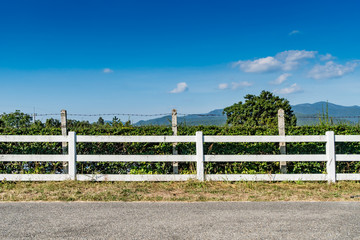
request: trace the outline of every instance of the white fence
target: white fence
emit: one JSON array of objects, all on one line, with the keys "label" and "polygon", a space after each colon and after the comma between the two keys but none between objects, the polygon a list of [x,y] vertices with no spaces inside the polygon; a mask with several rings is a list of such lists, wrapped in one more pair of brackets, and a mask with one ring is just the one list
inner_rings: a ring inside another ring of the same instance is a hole
[{"label": "white fence", "polygon": [[[360,154],[335,154],[335,142],[360,142],[360,135],[334,135],[334,132],[330,131],[326,135],[314,136],[203,136],[203,132],[197,132],[195,136],[86,136],[82,135],[76,136],[76,132],[69,132],[69,136],[30,136],[0,135],[0,142],[68,142],[68,155],[26,155],[12,154],[0,155],[0,162],[24,162],[29,161],[68,162],[68,174],[0,174],[0,180],[15,181],[52,181],[73,180],[86,181],[90,180],[95,181],[184,181],[190,179],[197,179],[201,181],[295,181],[324,181],[335,182],[338,180],[360,180],[360,174],[344,174],[336,173],[336,161],[360,161]],[[269,155],[204,155],[203,148],[204,142],[256,142],[260,143],[277,142],[326,142],[326,154]],[[184,142],[196,142],[196,155],[81,155],[76,153],[76,142],[156,142],[161,143]],[[302,161],[314,162],[319,161],[327,162],[327,174],[204,174],[204,162],[277,162],[285,161],[291,162]],[[196,162],[197,174],[176,174],[156,175],[146,174],[142,175],[128,174],[76,174],[76,162]]]}]

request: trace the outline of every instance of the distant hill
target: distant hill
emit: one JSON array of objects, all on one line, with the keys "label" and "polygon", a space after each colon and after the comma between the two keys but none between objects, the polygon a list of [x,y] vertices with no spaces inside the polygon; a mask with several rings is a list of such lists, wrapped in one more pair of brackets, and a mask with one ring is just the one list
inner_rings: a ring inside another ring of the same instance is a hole
[{"label": "distant hill", "polygon": [[293,111],[298,113],[305,114],[316,114],[321,113],[326,110],[326,106],[328,106],[328,112],[330,116],[338,117],[339,116],[359,116],[360,114],[360,106],[343,106],[325,102],[316,102],[318,103],[309,104],[309,103],[294,105],[292,107]]},{"label": "distant hill", "polygon": [[[184,116],[178,116],[178,125],[182,125],[181,124],[189,126],[202,125],[215,125],[220,126],[225,125],[226,119],[226,115],[225,117],[222,113],[223,109],[217,109],[210,112],[201,114],[192,114]],[[166,116],[154,119],[146,120],[142,120],[134,124],[135,126],[156,125],[171,125],[171,115],[167,115],[169,116]]]},{"label": "distant hill", "polygon": [[[318,102],[313,104],[307,103],[303,104],[293,105],[292,108],[294,112],[298,119],[297,125],[311,125],[319,123],[319,117],[323,112],[326,113],[326,107],[328,107],[328,113],[330,117],[336,117],[332,120],[335,122],[350,122],[355,123],[359,122],[360,118],[353,118],[356,116],[360,116],[360,106],[343,106],[325,102]],[[222,115],[223,109],[217,109],[207,113],[199,114],[192,114],[178,117],[178,125],[184,124],[188,126],[201,125],[214,125],[221,126],[225,125],[226,121],[226,116]],[[147,120],[143,120],[138,122],[134,124],[135,126],[156,125],[160,125],[171,126],[171,115],[163,117]]]},{"label": "distant hill", "polygon": [[355,123],[359,122],[359,118],[355,118],[355,116],[360,116],[360,106],[343,106],[325,102],[319,102],[311,104],[308,103],[295,105],[291,107],[298,119],[298,125],[310,125],[315,124],[319,122],[319,116],[326,113],[326,107],[330,118],[332,117],[333,122],[348,122]]}]

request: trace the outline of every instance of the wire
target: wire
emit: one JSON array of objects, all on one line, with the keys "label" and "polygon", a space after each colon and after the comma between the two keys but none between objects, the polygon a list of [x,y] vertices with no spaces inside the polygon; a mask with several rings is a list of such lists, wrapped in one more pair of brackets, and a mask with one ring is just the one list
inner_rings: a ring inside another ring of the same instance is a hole
[{"label": "wire", "polygon": [[[337,116],[331,117],[333,116],[328,116],[329,119],[334,119],[349,118],[360,118],[360,116]],[[304,118],[307,119],[305,118],[313,119],[315,118],[318,119],[322,117],[318,116],[299,116],[296,118]]]},{"label": "wire", "polygon": [[211,114],[185,114],[179,113],[176,115],[183,116],[215,116],[222,117],[226,115]]},{"label": "wire", "polygon": [[[101,113],[91,114],[73,113],[69,113],[66,115],[71,116],[87,117],[102,116],[122,116],[147,117],[166,116],[170,116],[173,114],[171,113],[166,113],[150,114],[146,114],[124,113]],[[211,114],[199,114],[181,113],[177,113],[178,116],[189,116],[210,117],[224,117],[227,115]],[[58,113],[27,113],[27,115],[34,116],[59,116],[62,114]],[[360,118],[360,116],[329,116],[328,118],[334,119],[353,118]],[[321,116],[297,116],[297,119],[317,119],[321,118]]]},{"label": "wire", "polygon": [[31,114],[27,114],[33,116],[33,115],[38,116],[59,116],[60,114],[61,113],[57,114],[49,113],[42,114],[34,113],[36,114],[33,113]]},{"label": "wire", "polygon": [[143,116],[147,117],[152,116],[161,116],[172,115],[168,113],[156,114],[140,114],[124,113],[104,113],[102,114],[66,114],[69,116]]}]

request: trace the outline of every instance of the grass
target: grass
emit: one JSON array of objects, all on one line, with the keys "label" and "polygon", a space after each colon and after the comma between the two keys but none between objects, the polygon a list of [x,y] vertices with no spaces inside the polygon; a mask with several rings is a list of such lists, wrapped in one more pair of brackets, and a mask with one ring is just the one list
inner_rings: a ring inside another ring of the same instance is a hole
[{"label": "grass", "polygon": [[0,182],[0,201],[191,201],[189,202],[198,201],[360,201],[360,182],[339,182],[335,184],[329,184],[325,182],[200,182],[196,181],[176,182],[82,182],[76,181],[54,182],[5,182]]}]

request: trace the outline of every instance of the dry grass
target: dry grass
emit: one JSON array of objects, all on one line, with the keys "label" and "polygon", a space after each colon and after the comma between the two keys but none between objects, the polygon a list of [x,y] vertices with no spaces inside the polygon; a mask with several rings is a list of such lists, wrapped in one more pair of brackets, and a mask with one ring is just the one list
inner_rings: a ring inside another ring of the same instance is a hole
[{"label": "dry grass", "polygon": [[329,184],[325,182],[218,182],[200,182],[196,181],[178,182],[87,182],[68,181],[64,182],[0,182],[0,201],[360,201],[360,182],[339,182],[335,184]]}]

